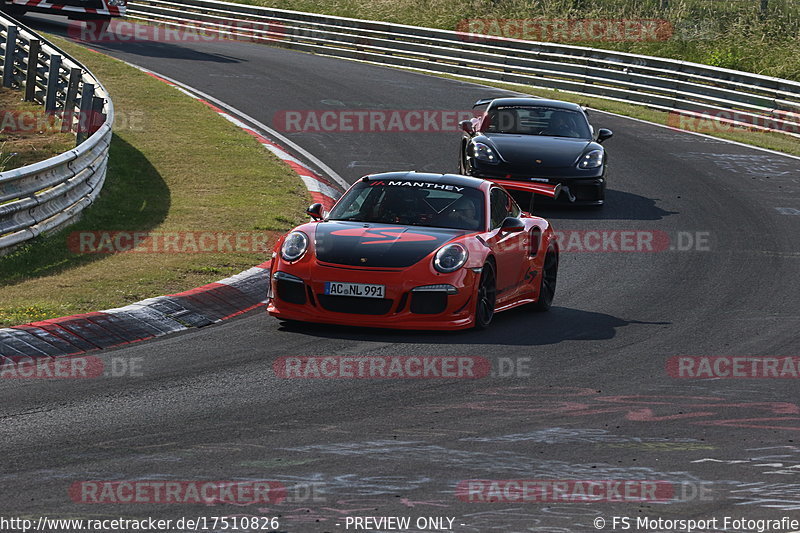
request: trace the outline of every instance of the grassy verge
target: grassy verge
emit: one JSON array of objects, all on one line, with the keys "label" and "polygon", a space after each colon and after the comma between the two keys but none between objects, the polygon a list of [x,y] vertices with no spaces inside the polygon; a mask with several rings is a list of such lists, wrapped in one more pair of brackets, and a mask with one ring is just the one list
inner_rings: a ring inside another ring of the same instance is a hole
[{"label": "grassy verge", "polygon": [[74,134],[60,133],[60,121],[46,116],[43,106],[33,102],[24,102],[22,91],[0,88],[0,172],[17,168],[44,160],[74,148],[75,140]]},{"label": "grassy verge", "polygon": [[[358,0],[235,0],[243,3],[333,15],[454,30],[464,28],[460,24],[469,19],[534,19],[544,24],[571,19],[659,19],[668,22],[671,29],[655,40],[624,39],[620,40],[581,40],[574,35],[560,37],[553,31],[538,40],[549,40],[547,36],[573,44],[679,59],[800,81],[800,3],[795,0],[768,0],[766,11],[762,11],[760,0],[499,0],[488,1],[450,0],[377,0],[370,2]],[[534,24],[534,37],[539,26]]]},{"label": "grassy verge", "polygon": [[181,232],[221,232],[247,235],[286,230],[302,220],[309,199],[304,186],[289,168],[259,145],[257,141],[203,105],[175,89],[124,64],[54,37],[55,43],[89,67],[108,89],[115,104],[117,118],[106,183],[98,201],[86,211],[80,222],[56,234],[40,238],[0,259],[0,324],[7,325],[124,305],[144,298],[184,290],[216,280],[267,260],[270,252],[154,253],[78,254],[68,246],[69,237],[77,232],[113,231],[166,233]]}]

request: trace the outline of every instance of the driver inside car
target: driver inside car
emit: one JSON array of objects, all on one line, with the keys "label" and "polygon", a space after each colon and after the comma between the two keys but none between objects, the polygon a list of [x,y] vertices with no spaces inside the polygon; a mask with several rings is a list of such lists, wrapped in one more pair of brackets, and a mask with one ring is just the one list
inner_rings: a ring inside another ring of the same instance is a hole
[{"label": "driver inside car", "polygon": [[575,127],[571,117],[569,113],[561,111],[557,111],[552,114],[549,125],[542,133],[544,135],[548,135],[564,137],[580,137],[579,133]]}]

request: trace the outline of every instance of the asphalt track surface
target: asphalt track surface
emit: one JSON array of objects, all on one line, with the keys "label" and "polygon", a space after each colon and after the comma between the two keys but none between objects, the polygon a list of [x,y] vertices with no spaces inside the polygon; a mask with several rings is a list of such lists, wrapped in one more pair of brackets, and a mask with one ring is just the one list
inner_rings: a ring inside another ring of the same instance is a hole
[{"label": "asphalt track surface", "polygon": [[[800,518],[800,388],[796,379],[672,379],[664,368],[672,356],[800,356],[800,268],[800,216],[784,215],[779,207],[800,209],[800,160],[594,112],[593,122],[616,133],[606,145],[611,155],[608,201],[603,210],[543,212],[559,230],[634,230],[666,232],[671,246],[656,252],[563,252],[555,308],[541,316],[518,310],[500,314],[487,332],[415,333],[314,326],[291,330],[259,311],[221,324],[98,354],[105,362],[136,361],[142,376],[87,380],[4,380],[0,385],[3,461],[1,515],[87,518],[140,517],[280,516],[280,532],[346,531],[346,516],[452,517],[456,532],[589,532],[599,516],[611,531],[613,516],[637,518],[700,519],[747,518]],[[306,109],[468,109],[477,98],[503,93],[476,85],[246,43],[214,42],[200,44],[152,43],[94,44],[93,48],[185,82],[269,124],[277,111]],[[454,171],[458,133],[296,133],[288,136],[351,181],[371,171],[403,169]],[[306,356],[485,356],[499,369],[515,362],[518,376],[469,380],[280,379],[272,369],[277,357]],[[285,502],[254,505],[92,504],[71,499],[68,487],[84,480],[272,480],[289,488]],[[675,489],[670,501],[515,502],[473,503],[456,498],[458,482],[469,479],[586,480],[659,480]],[[36,24],[37,29],[64,34],[64,22]],[[664,525],[648,531],[677,531]]]}]

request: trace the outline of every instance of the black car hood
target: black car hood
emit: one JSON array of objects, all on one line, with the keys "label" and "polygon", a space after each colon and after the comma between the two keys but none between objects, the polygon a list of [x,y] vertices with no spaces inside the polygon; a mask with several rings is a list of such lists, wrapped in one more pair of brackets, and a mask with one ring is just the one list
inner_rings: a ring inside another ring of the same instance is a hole
[{"label": "black car hood", "polygon": [[[533,168],[555,168],[573,166],[578,159],[593,142],[586,139],[565,138],[534,135],[522,135],[498,133],[485,133],[475,138],[475,141],[487,143],[494,148],[502,160],[513,165],[524,165]],[[540,159],[541,163],[535,161]]]},{"label": "black car hood", "polygon": [[410,266],[418,262],[442,245],[455,237],[466,234],[465,230],[343,221],[327,221],[316,224],[315,241],[316,256],[319,261],[334,264],[381,268],[401,268]]}]

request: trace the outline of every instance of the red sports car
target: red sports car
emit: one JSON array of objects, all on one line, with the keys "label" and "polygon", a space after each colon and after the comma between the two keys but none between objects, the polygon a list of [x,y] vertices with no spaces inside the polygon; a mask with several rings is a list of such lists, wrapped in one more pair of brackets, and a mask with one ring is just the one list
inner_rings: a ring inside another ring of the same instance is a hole
[{"label": "red sports car", "polygon": [[497,180],[491,181],[472,177],[409,172],[392,172],[366,176],[351,186],[327,214],[319,203],[307,210],[314,220],[297,227],[277,242],[271,266],[267,313],[286,321],[303,321],[343,325],[413,329],[441,329],[486,328],[495,313],[523,305],[535,311],[546,311],[551,306],[556,285],[559,251],[553,230],[547,221],[522,211],[503,187],[555,197],[558,193],[558,185]]}]

